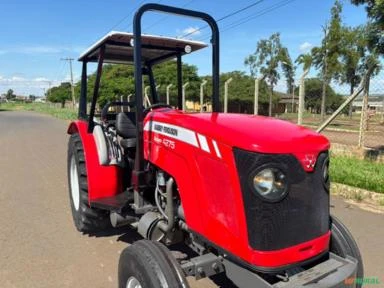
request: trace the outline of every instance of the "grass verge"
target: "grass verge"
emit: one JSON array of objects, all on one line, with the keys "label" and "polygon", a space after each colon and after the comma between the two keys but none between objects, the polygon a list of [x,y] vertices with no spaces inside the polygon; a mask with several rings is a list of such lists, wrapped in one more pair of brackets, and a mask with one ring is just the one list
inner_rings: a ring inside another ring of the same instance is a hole
[{"label": "grass verge", "polygon": [[375,192],[384,193],[384,167],[383,163],[374,162],[369,160],[363,160],[352,157],[342,156],[332,154],[331,158],[330,173],[332,181],[338,183],[360,188]]},{"label": "grass verge", "polygon": [[17,111],[17,110],[22,111],[34,111],[36,112],[50,115],[60,119],[69,120],[73,120],[77,118],[77,111],[72,109],[66,108],[62,108],[56,107],[51,104],[47,103],[2,103],[0,106],[0,110]]}]

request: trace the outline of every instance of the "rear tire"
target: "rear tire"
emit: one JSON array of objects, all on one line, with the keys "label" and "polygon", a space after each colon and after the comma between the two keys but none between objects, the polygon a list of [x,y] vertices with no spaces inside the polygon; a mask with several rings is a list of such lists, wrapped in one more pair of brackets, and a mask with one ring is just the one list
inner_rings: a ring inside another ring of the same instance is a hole
[{"label": "rear tire", "polygon": [[[336,217],[332,216],[331,219],[331,231],[330,252],[342,257],[350,256],[354,258],[358,261],[356,277],[362,279],[364,276],[364,271],[363,262],[360,251],[358,247],[356,242],[350,232],[342,222]],[[362,285],[357,284],[356,286],[357,288],[362,287]]]},{"label": "rear tire", "polygon": [[72,213],[74,223],[78,231],[85,233],[89,233],[101,231],[111,227],[108,210],[106,211],[90,207],[88,203],[88,184],[83,145],[80,137],[77,133],[71,135],[68,144],[68,158],[67,158],[69,194]]},{"label": "rear tire", "polygon": [[141,240],[124,249],[120,256],[118,274],[119,288],[189,288],[188,283],[180,266],[167,248],[162,244],[148,240]]}]

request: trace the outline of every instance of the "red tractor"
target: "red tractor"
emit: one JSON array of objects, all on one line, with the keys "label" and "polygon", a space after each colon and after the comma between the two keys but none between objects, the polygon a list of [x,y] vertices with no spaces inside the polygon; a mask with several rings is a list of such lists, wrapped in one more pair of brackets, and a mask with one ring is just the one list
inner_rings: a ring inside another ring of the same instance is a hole
[{"label": "red tractor", "polygon": [[[91,233],[114,227],[126,226],[137,230],[144,239],[129,246],[122,252],[119,263],[119,287],[138,288],[173,287],[189,287],[185,277],[194,275],[197,279],[223,273],[239,287],[354,287],[349,279],[363,276],[363,264],[358,247],[345,226],[330,214],[329,141],[318,133],[286,122],[267,117],[220,113],[219,90],[219,34],[217,25],[212,17],[204,13],[156,4],[146,4],[135,13],[133,33],[111,32],[81,55],[79,60],[83,62],[81,94],[79,104],[79,119],[69,125],[68,168],[71,207],[75,226],[80,232]],[[156,11],[192,17],[205,21],[212,30],[212,113],[187,113],[183,111],[182,82],[182,56],[208,46],[200,42],[141,34],[141,17],[148,11]],[[95,115],[103,63],[134,64],[135,93],[133,102],[109,102]],[[158,63],[174,60],[177,64],[177,109],[159,102],[152,68]],[[87,114],[87,65],[90,61],[98,63],[90,110]],[[166,246],[182,242],[194,251],[195,255],[175,258]],[[143,76],[149,77],[151,100],[143,97]],[[127,112],[116,112],[124,106]]]}]

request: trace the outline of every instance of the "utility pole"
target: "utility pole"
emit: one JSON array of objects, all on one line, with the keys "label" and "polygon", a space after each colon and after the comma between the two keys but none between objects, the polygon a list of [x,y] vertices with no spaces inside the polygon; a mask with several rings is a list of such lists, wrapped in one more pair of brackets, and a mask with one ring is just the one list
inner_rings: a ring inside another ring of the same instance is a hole
[{"label": "utility pole", "polygon": [[71,58],[61,58],[62,61],[66,61],[69,62],[70,71],[71,83],[71,90],[73,106],[75,108],[76,103],[75,99],[75,95],[73,79],[73,76],[72,61],[75,59]]}]

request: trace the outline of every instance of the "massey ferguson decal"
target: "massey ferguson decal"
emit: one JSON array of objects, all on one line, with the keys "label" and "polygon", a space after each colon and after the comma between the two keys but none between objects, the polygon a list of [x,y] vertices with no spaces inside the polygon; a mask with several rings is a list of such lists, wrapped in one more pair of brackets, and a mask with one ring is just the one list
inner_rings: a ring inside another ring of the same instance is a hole
[{"label": "massey ferguson decal", "polygon": [[[156,121],[148,121],[144,127],[144,131],[152,131],[156,133],[153,138],[154,142],[158,144],[162,144],[167,147],[171,149],[176,149],[176,142],[167,138],[170,138],[189,144],[198,148],[212,155],[216,155],[217,158],[222,158],[220,150],[218,145],[216,141],[212,139],[209,139],[205,136],[194,131],[178,126],[170,124],[160,122]],[[168,137],[166,138],[162,138],[161,135]],[[209,148],[213,146],[213,149]]]},{"label": "massey ferguson decal", "polygon": [[155,124],[154,126],[154,130],[158,132],[163,132],[170,135],[177,136],[178,136],[178,130],[174,128],[172,128],[168,126],[164,126],[159,124]]}]

